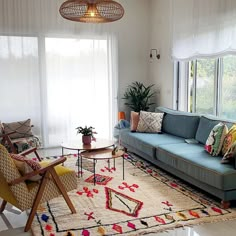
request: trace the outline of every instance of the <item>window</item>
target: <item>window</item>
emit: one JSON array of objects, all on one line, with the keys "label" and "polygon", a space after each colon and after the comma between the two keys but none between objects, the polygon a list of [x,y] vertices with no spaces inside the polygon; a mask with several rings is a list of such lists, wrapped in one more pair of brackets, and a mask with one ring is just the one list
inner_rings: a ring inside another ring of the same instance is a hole
[{"label": "window", "polygon": [[101,37],[83,38],[24,37],[18,36],[0,36],[0,75],[1,85],[0,101],[1,121],[7,122],[30,118],[34,125],[34,133],[40,136],[43,141],[45,147],[54,146],[58,146],[63,141],[74,139],[79,139],[76,135],[76,127],[86,125],[95,127],[97,133],[96,137],[103,138],[112,138],[112,134],[117,112],[116,97],[116,56],[115,51],[116,45],[115,40],[107,36]]},{"label": "window", "polygon": [[179,68],[178,91],[178,106],[180,110],[205,114],[210,114],[219,116],[223,118],[236,119],[236,71],[236,56],[229,55],[221,58],[211,59],[200,59],[188,62],[179,62]]}]

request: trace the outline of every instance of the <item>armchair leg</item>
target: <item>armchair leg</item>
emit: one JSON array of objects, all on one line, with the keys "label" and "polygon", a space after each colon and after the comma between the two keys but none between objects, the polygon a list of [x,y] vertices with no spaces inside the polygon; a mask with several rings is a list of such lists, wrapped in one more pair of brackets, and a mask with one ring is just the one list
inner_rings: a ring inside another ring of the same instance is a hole
[{"label": "armchair leg", "polygon": [[72,213],[76,213],[76,211],[66,191],[63,185],[56,172],[54,168],[51,168],[50,171],[51,174],[55,183],[60,191],[67,204],[70,209]]},{"label": "armchair leg", "polygon": [[1,214],[4,210],[6,206],[7,202],[8,201],[3,200],[0,208],[0,212]]},{"label": "armchair leg", "polygon": [[47,183],[47,178],[49,175],[49,171],[47,171],[43,177],[43,178],[39,187],[36,197],[35,197],[33,205],[27,221],[24,231],[27,232],[30,228],[36,212],[37,210],[37,208],[42,197],[44,189],[45,189],[46,181]]}]

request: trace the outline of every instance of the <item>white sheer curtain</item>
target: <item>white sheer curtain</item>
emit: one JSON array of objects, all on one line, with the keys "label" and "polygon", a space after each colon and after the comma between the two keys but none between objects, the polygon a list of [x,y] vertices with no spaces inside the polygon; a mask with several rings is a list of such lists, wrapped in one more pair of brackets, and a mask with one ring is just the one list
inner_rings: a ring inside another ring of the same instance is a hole
[{"label": "white sheer curtain", "polygon": [[236,53],[236,1],[234,0],[182,0],[172,0],[173,8],[172,10],[173,14],[173,42],[172,57],[176,60],[189,60],[202,57],[211,57],[218,56],[230,53]]},{"label": "white sheer curtain", "polygon": [[111,134],[113,123],[109,113],[114,113],[112,103],[114,96],[111,89],[113,85],[114,78],[109,70],[111,65],[115,63],[109,59],[109,54],[111,50],[109,41],[110,39],[106,37],[102,39],[57,38],[46,38],[45,44],[46,64],[46,74],[45,78],[46,90],[46,98],[45,105],[46,117],[45,122],[47,125],[45,129],[47,134],[45,138],[46,143],[52,145],[56,145],[64,140],[75,139],[76,127],[85,125],[95,127],[97,133],[96,137],[111,138]]},{"label": "white sheer curtain", "polygon": [[36,127],[35,128],[36,133],[41,136],[41,130],[40,123],[41,125],[40,106],[40,93],[39,89],[40,81],[38,63],[39,65],[38,50],[38,39],[34,37],[4,36],[0,36],[0,107],[0,120],[3,122],[9,122],[31,118]]},{"label": "white sheer curtain", "polygon": [[0,84],[1,88],[0,99],[0,120],[6,122],[15,121],[21,119],[31,118],[35,127],[34,132],[42,138],[44,146],[58,146],[63,141],[76,138],[76,126],[93,125],[98,133],[97,137],[112,138],[112,129],[116,121],[117,107],[116,103],[118,68],[117,42],[115,34],[109,24],[98,25],[82,24],[66,21],[59,15],[58,10],[62,1],[48,0],[1,0],[0,5]]}]

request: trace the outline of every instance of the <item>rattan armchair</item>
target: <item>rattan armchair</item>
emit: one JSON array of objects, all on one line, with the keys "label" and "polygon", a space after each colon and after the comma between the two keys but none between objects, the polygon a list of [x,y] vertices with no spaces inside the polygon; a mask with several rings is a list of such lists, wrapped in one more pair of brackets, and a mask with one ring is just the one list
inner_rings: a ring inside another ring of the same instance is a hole
[{"label": "rattan armchair", "polygon": [[[37,210],[38,205],[51,199],[62,195],[66,202],[72,213],[76,212],[74,207],[67,193],[67,192],[77,188],[77,178],[75,172],[59,164],[63,164],[67,158],[63,157],[55,161],[45,164],[42,163],[42,167],[38,171],[33,171],[23,176],[19,172],[13,160],[8,152],[4,146],[0,144],[0,196],[3,200],[2,204],[0,208],[0,214],[4,211],[6,204],[9,203],[13,205],[23,211],[29,209],[31,209],[24,231],[28,231],[30,229],[34,216]],[[30,183],[29,184],[27,180],[36,175],[41,175],[42,177],[38,182]],[[31,151],[28,150],[21,154],[26,155]],[[30,150],[36,152],[36,149]]]}]

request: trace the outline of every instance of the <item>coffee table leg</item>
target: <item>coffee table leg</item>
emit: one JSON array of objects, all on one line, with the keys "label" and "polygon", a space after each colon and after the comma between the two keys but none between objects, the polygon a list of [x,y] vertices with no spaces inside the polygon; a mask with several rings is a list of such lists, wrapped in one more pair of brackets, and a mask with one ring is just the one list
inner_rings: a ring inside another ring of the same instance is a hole
[{"label": "coffee table leg", "polygon": [[[80,162],[82,158],[80,156],[80,152],[78,149],[78,156],[77,160],[78,170],[78,177],[80,177],[80,166],[81,168],[82,169],[82,164],[81,166]],[[82,176],[82,171],[81,172],[81,178]]]},{"label": "coffee table leg", "polygon": [[[64,148],[62,146],[62,157],[64,157]],[[63,161],[62,166],[64,166],[64,162]]]},{"label": "coffee table leg", "polygon": [[96,164],[95,159],[93,159],[94,171],[94,185],[96,185],[96,177],[95,179],[96,173]]},{"label": "coffee table leg", "polygon": [[123,181],[124,179],[124,155],[122,156],[123,160]]}]

